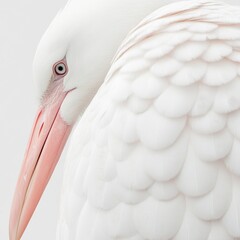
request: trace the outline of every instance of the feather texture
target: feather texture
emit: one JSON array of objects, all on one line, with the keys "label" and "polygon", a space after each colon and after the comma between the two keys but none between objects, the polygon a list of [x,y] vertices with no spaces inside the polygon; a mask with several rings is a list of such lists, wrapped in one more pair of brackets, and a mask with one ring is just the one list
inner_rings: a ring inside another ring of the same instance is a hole
[{"label": "feather texture", "polygon": [[108,75],[105,81],[78,124],[72,138],[72,146],[69,152],[64,184],[64,194],[59,225],[59,239],[70,240],[79,239],[92,240],[240,240],[240,170],[239,151],[240,131],[239,71],[240,9],[213,1],[202,0],[200,1],[178,2],[161,8],[146,18],[128,35],[118,52]]}]

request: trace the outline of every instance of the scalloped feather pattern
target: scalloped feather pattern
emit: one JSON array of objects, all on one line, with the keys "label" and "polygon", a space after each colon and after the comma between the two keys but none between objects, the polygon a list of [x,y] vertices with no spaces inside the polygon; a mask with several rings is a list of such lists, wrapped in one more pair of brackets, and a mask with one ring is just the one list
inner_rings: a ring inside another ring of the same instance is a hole
[{"label": "scalloped feather pattern", "polygon": [[208,0],[178,2],[163,7],[146,18],[130,33],[123,43],[105,81],[78,124],[72,137],[72,144],[68,154],[63,189],[63,197],[57,239],[73,240],[240,240],[240,234],[240,103],[240,12],[239,8]]}]

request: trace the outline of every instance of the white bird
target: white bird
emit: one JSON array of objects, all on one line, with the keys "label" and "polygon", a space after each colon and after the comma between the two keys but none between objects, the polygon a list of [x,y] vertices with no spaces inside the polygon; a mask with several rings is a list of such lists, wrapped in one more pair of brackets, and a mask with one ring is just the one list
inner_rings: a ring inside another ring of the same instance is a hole
[{"label": "white bird", "polygon": [[[24,232],[58,160],[71,128],[75,124],[66,161],[61,209],[57,235],[58,240],[240,240],[240,33],[240,8],[232,5],[233,1],[228,0],[224,3],[212,0],[175,1],[151,0],[71,0],[63,10],[58,14],[42,39],[36,55],[34,67],[36,82],[41,103],[17,186],[10,221],[10,240],[19,240]],[[121,42],[127,36],[118,51],[111,66],[110,62]]]}]

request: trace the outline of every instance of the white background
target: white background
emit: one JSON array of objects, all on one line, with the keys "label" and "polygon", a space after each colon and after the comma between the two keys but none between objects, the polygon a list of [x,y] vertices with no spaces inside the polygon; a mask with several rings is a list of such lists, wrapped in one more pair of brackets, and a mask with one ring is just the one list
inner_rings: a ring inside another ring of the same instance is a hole
[{"label": "white background", "polygon": [[[42,35],[60,8],[64,6],[67,0],[43,0],[39,1],[33,0],[0,0],[0,240],[8,240],[8,228],[9,214],[12,198],[23,157],[37,106],[36,106],[34,90],[32,79],[32,63],[35,51],[39,41]],[[62,167],[62,161],[57,168],[32,219],[22,240],[51,240],[55,239],[56,222],[58,216],[60,185],[61,187]]]}]

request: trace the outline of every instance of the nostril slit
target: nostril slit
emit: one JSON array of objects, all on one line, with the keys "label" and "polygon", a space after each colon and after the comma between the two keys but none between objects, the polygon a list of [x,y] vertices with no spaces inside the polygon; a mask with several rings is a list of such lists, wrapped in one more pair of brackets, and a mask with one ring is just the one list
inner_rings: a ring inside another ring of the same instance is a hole
[{"label": "nostril slit", "polygon": [[44,124],[44,122],[43,122],[40,128],[38,136],[39,137],[42,131]]}]

